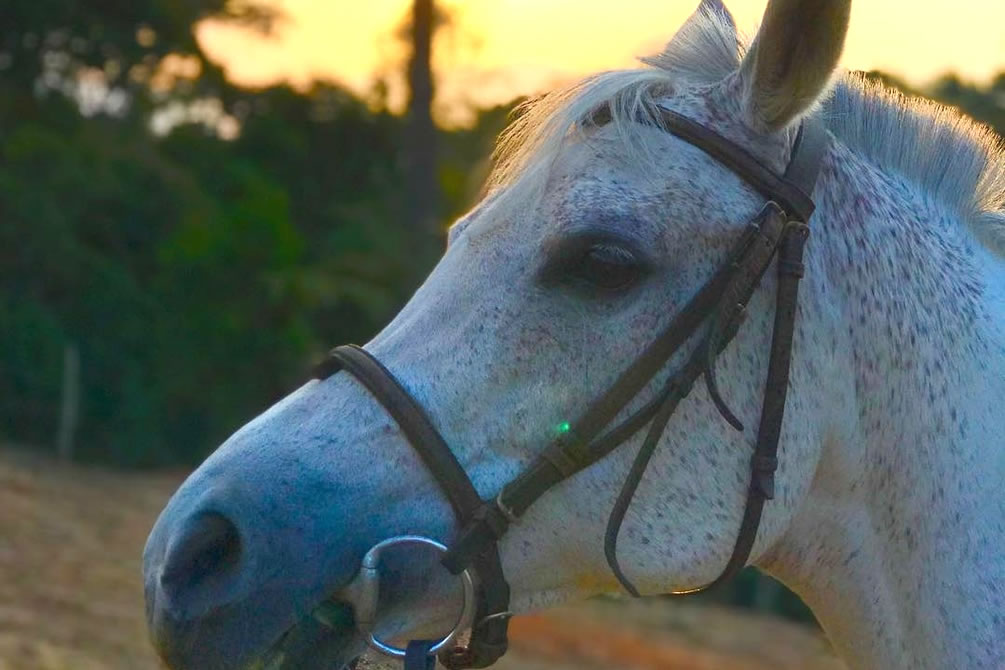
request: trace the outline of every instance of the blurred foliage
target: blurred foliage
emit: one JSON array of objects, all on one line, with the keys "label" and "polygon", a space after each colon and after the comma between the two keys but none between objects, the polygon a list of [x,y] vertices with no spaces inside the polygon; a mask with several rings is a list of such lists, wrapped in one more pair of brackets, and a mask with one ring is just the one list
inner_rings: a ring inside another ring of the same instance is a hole
[{"label": "blurred foliage", "polygon": [[[190,29],[207,15],[254,23],[264,30],[275,17],[251,4],[165,0],[83,3],[50,0],[7,7],[0,35],[0,358],[0,438],[52,448],[59,414],[63,349],[69,342],[79,348],[82,364],[82,405],[76,455],[82,460],[137,466],[198,462],[231,431],[302,381],[310,364],[332,343],[365,340],[393,315],[435,261],[435,250],[421,256],[403,219],[407,211],[401,187],[401,120],[356,98],[334,84],[321,82],[305,93],[281,87],[249,92],[229,86],[198,50]],[[505,116],[496,109],[472,130],[444,134],[439,171],[445,189],[440,220],[463,209],[478,189],[471,170],[487,154]],[[181,54],[201,64],[183,77],[157,78]],[[150,129],[167,111],[169,132],[159,136]],[[229,120],[240,132],[223,132]]]},{"label": "blurred foliage", "polygon": [[871,71],[864,74],[869,78],[900,90],[910,96],[927,97],[956,108],[965,114],[995,130],[999,136],[1005,137],[1005,70],[999,74],[985,87],[962,81],[956,74],[945,74],[923,90],[911,86],[898,77],[877,71]]},{"label": "blurred foliage", "polygon": [[811,610],[797,595],[773,578],[761,572],[756,567],[748,567],[742,571],[731,582],[711,591],[699,594],[693,597],[711,602],[770,612],[788,619],[804,622],[815,622],[816,620]]}]

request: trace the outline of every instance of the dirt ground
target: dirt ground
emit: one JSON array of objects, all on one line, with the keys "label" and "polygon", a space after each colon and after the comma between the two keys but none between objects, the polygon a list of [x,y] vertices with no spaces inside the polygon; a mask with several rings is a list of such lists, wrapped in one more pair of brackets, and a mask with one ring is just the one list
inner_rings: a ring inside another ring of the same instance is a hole
[{"label": "dirt ground", "polygon": [[[160,667],[147,643],[140,583],[140,555],[145,538],[162,506],[185,473],[137,474],[67,466],[20,451],[5,449],[0,450],[0,670],[146,670]],[[658,599],[639,601],[598,601],[546,613],[521,616],[512,621],[512,652],[496,666],[500,670],[554,670],[623,668],[627,670],[842,670],[817,631],[777,619],[718,607]]]}]

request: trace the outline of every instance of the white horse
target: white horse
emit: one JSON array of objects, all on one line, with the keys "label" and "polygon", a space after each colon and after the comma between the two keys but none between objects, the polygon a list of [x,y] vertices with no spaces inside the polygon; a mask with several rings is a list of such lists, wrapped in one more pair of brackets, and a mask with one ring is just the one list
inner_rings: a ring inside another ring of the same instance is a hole
[{"label": "white horse", "polygon": [[[483,496],[493,493],[536,454],[559,426],[608,385],[715,270],[764,199],[727,168],[685,141],[634,120],[637,108],[653,103],[679,112],[741,145],[779,173],[786,165],[800,120],[816,114],[832,138],[816,190],[781,446],[776,498],[767,505],[750,561],[794,589],[812,608],[840,655],[854,668],[1005,668],[1005,160],[991,132],[942,107],[905,99],[849,74],[833,75],[847,28],[850,0],[772,0],[753,45],[744,49],[724,8],[707,0],[646,69],[601,74],[530,105],[503,139],[488,197],[452,227],[446,254],[406,307],[367,347],[387,365],[428,412]],[[154,643],[173,669],[241,668],[269,658],[283,668],[333,668],[359,654],[364,642],[349,627],[312,625],[309,614],[351,580],[366,549],[384,538],[412,532],[448,541],[458,529],[441,489],[383,408],[348,374],[308,383],[237,432],[186,481],[163,512],[144,550],[148,613]],[[704,388],[696,387],[673,415],[621,532],[622,565],[645,595],[684,589],[716,577],[731,552],[747,493],[752,432],[736,433],[719,418]],[[500,549],[516,612],[617,590],[602,549],[605,521],[641,436],[547,493],[504,538]],[[379,630],[411,637],[448,628],[458,604],[452,576],[412,552],[389,562]],[[719,359],[719,384],[746,425],[756,425],[771,328],[774,278],[769,275],[753,295],[746,324]],[[614,118],[599,128],[580,123],[600,105],[610,105]]]}]

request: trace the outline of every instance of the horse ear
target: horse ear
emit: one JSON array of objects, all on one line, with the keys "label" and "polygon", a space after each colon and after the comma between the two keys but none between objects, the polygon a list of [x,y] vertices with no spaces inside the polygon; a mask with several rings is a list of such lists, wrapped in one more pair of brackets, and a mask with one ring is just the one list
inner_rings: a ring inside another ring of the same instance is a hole
[{"label": "horse ear", "polygon": [[711,83],[721,80],[736,70],[739,65],[739,51],[736,26],[731,14],[721,0],[702,0],[698,8],[686,21],[658,55],[641,59],[645,63],[691,80]]},{"label": "horse ear", "polygon": [[843,48],[849,21],[851,0],[770,0],[760,29],[740,68],[744,89],[744,107],[749,121],[757,130],[778,131],[810,110],[827,88]]},{"label": "horse ear", "polygon": [[736,23],[731,13],[722,0],[701,0],[700,6],[695,14],[703,11],[707,14],[716,16],[722,21],[723,25],[729,26],[736,35]]}]

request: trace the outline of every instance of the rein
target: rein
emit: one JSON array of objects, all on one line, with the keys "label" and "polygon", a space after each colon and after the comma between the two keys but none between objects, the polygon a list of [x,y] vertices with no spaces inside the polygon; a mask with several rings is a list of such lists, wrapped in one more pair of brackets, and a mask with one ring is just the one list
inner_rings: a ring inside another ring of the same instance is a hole
[{"label": "rein", "polygon": [[[468,644],[447,648],[462,622],[443,640],[414,641],[403,651],[380,642],[367,627],[371,644],[386,653],[404,658],[406,670],[431,668],[437,649],[441,663],[452,670],[488,667],[507,650],[510,590],[499,559],[498,541],[531,505],[555,485],[599,461],[649,424],[647,433],[611,512],[605,537],[605,554],[614,574],[630,595],[640,595],[618,563],[617,544],[620,528],[651,457],[675,409],[700,376],[705,379],[710,398],[726,420],[740,432],[744,428],[717,391],[715,359],[735,336],[743,321],[747,303],[776,255],[778,278],[775,313],[768,369],[745,509],[733,551],[721,573],[710,583],[674,593],[695,594],[728,580],[745,566],[755,541],[765,501],[774,498],[774,476],[788,384],[799,281],[804,272],[803,252],[814,207],[812,194],[829,141],[825,129],[814,119],[803,121],[785,174],[779,177],[740,146],[676,112],[655,106],[643,121],[691,143],[737,174],[768,200],[730,252],[729,259],[614,382],[574,422],[491,500],[482,500],[462,466],[416,400],[376,358],[355,344],[336,347],[314,372],[320,380],[344,370],[359,380],[400,426],[407,439],[435,477],[455,512],[461,531],[445,550],[440,563],[454,575],[478,577],[472,598],[476,602]],[[611,428],[610,424],[707,321],[708,325],[687,360],[642,407]],[[590,120],[598,126],[610,121],[610,111],[605,106]],[[379,546],[418,539],[414,536],[384,540]],[[371,575],[370,588],[377,589],[377,579]],[[465,612],[470,603],[465,589]],[[377,570],[374,556],[370,569]]]}]

